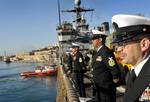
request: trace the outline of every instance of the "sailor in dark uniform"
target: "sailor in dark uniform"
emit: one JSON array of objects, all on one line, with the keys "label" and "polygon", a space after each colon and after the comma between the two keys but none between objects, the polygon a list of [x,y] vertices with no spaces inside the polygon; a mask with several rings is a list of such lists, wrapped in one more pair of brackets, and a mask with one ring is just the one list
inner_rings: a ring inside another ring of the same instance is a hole
[{"label": "sailor in dark uniform", "polygon": [[[66,66],[67,64],[65,71],[67,74],[68,75],[70,75],[72,72],[72,68],[73,70],[72,65],[72,57],[71,52],[67,52],[66,53]],[[72,48],[70,48],[70,51],[71,51]]]},{"label": "sailor in dark uniform", "polygon": [[86,68],[85,64],[84,63],[83,55],[80,53],[79,49],[79,45],[75,43],[73,43],[72,46],[72,61],[73,65],[72,63],[73,69],[72,68],[73,78],[76,85],[76,89],[77,88],[79,92],[79,96],[82,97],[86,97],[85,89],[83,79],[84,71]]},{"label": "sailor in dark uniform", "polygon": [[126,102],[150,102],[150,19],[146,17],[134,15],[119,14],[121,15],[116,15],[112,17],[112,21],[114,28],[114,36],[113,43],[117,43],[118,45],[123,47],[122,55],[123,59],[122,62],[128,64],[132,64],[133,68],[132,66],[127,82],[126,90],[123,101]]},{"label": "sailor in dark uniform", "polygon": [[97,101],[100,102],[115,102],[116,100],[116,91],[115,82],[116,84],[118,80],[119,82],[119,68],[112,50],[105,46],[105,42],[106,38],[107,35],[97,30],[93,30],[92,42],[93,46],[96,50],[97,52],[94,54],[92,64],[93,81],[94,81],[96,87]]}]

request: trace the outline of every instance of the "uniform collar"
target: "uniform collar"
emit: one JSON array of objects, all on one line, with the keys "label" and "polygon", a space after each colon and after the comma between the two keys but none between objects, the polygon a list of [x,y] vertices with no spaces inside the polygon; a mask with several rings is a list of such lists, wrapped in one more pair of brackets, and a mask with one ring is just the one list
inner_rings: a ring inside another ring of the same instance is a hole
[{"label": "uniform collar", "polygon": [[138,76],[140,72],[142,69],[142,68],[147,61],[150,57],[150,54],[147,58],[142,61],[136,66],[131,68],[132,71],[134,69],[136,76]]}]

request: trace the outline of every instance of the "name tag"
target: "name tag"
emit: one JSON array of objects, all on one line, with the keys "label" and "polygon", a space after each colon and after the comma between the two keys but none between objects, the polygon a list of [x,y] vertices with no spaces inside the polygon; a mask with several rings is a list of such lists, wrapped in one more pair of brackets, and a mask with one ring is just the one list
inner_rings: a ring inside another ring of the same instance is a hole
[{"label": "name tag", "polygon": [[100,56],[98,56],[96,60],[97,61],[102,61],[102,57]]}]

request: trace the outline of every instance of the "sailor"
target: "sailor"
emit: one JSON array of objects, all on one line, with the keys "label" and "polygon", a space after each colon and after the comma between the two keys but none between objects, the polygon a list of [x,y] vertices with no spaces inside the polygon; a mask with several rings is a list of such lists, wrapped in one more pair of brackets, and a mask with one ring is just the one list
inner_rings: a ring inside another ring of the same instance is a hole
[{"label": "sailor", "polygon": [[70,51],[68,52],[66,52],[67,58],[66,56],[66,60],[67,68],[65,69],[67,74],[70,74],[72,71],[72,53],[71,55],[72,48],[70,46]]},{"label": "sailor", "polygon": [[116,91],[115,82],[116,84],[119,80],[119,68],[114,55],[112,50],[111,50],[106,46],[105,45],[105,39],[106,41],[107,34],[104,33],[97,30],[92,30],[92,32],[93,34],[91,38],[93,47],[96,49],[96,53],[94,54],[92,64],[92,68],[93,80],[96,87],[97,101],[100,102],[115,102],[116,100]]},{"label": "sailor", "polygon": [[150,67],[149,69],[150,63],[150,19],[146,17],[134,15],[120,14],[119,14],[112,17],[112,21],[114,29],[114,36],[113,43],[117,43],[118,45],[123,47],[123,49],[122,54],[125,56],[122,56],[122,62],[124,63],[133,65],[129,74],[129,76],[127,82],[126,90],[123,101],[126,102],[150,102]]},{"label": "sailor", "polygon": [[72,64],[73,70],[72,70],[74,82],[76,86],[76,88],[77,88],[79,92],[79,96],[82,97],[86,97],[85,89],[83,77],[84,73],[84,71],[86,68],[86,67],[84,63],[83,55],[80,53],[79,48],[80,47],[79,44],[75,43],[72,43]]}]

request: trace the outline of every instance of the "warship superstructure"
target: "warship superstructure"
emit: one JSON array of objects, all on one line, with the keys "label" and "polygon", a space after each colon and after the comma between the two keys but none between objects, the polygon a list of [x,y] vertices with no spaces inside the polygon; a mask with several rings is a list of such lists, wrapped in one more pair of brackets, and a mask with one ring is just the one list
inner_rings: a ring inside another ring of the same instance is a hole
[{"label": "warship superstructure", "polygon": [[[86,49],[89,47],[89,43],[87,37],[90,35],[89,26],[86,22],[86,20],[82,14],[84,12],[94,11],[94,9],[86,9],[81,7],[81,0],[75,0],[75,7],[73,9],[67,10],[62,10],[62,12],[75,13],[76,16],[75,19],[72,23],[66,22],[66,21],[60,24],[57,28],[58,36],[59,44],[62,49],[63,52],[68,51],[70,47],[72,42],[76,42],[80,43],[81,47],[81,48]],[[73,23],[75,23],[74,25],[73,27]]]},{"label": "warship superstructure", "polygon": [[[67,21],[63,21],[62,23],[59,17],[59,26],[57,26],[56,31],[57,29],[58,37],[60,51],[59,53],[61,57],[64,54],[62,53],[69,51],[70,45],[71,47],[72,42],[77,43],[80,45],[80,49],[89,49],[90,47],[89,40],[91,33],[92,35],[90,28],[89,30],[89,25],[88,25],[84,16],[83,17],[83,13],[88,12],[94,11],[94,9],[88,9],[81,7],[81,0],[75,0],[74,3],[75,3],[75,7],[73,9],[65,10],[61,10],[61,12],[69,13],[73,13],[75,14],[75,18],[71,23]],[[109,26],[108,22],[106,22],[102,23],[99,27],[96,28],[99,30],[104,32],[105,33],[109,33]],[[60,12],[59,15],[60,17]],[[60,10],[60,7],[59,8]]]}]

